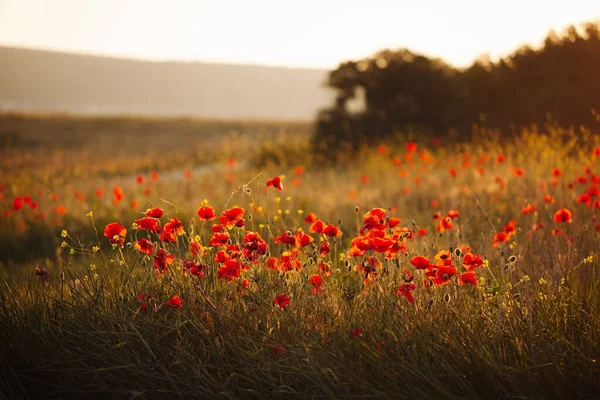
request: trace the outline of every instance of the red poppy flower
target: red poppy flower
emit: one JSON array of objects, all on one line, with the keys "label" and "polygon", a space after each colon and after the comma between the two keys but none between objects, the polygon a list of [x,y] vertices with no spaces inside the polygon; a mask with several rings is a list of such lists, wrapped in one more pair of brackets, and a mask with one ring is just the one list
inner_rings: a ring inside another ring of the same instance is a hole
[{"label": "red poppy flower", "polygon": [[100,198],[104,196],[105,192],[104,190],[99,188],[95,190],[95,196],[98,198]]},{"label": "red poppy flower", "polygon": [[136,211],[139,206],[139,204],[137,200],[132,200],[131,203],[131,208]]},{"label": "red poppy flower", "polygon": [[450,265],[445,266],[441,266],[437,267],[435,278],[433,280],[434,284],[439,286],[447,284],[451,282],[451,278],[458,273],[457,269]]},{"label": "red poppy flower", "polygon": [[405,147],[407,153],[413,153],[417,151],[418,147],[416,143],[412,142],[408,142]]},{"label": "red poppy flower", "polygon": [[154,246],[153,243],[145,238],[143,238],[139,240],[134,242],[133,245],[135,249],[143,253],[151,256],[154,250]]},{"label": "red poppy flower", "polygon": [[275,238],[274,243],[282,243],[288,245],[295,245],[296,241],[296,239],[292,234],[290,231],[283,233],[279,236]]},{"label": "red poppy flower", "polygon": [[224,279],[230,281],[241,276],[241,263],[237,260],[233,259],[229,259],[219,268],[218,273],[218,279]]},{"label": "red poppy flower", "polygon": [[444,233],[445,231],[453,228],[453,225],[450,218],[441,218],[436,229],[438,233]]},{"label": "red poppy flower", "polygon": [[208,267],[204,264],[197,263],[193,261],[185,260],[183,264],[184,268],[184,274],[186,271],[188,272],[192,275],[196,276],[200,278],[204,276],[205,272],[204,272],[207,268]]},{"label": "red poppy flower", "polygon": [[139,184],[143,184],[144,180],[144,177],[142,175],[138,175],[136,179],[137,183]]},{"label": "red poppy flower", "polygon": [[458,218],[459,214],[460,213],[456,210],[449,210],[447,213],[447,217],[454,219]]},{"label": "red poppy flower", "polygon": [[314,294],[318,294],[322,293],[322,291],[321,287],[323,283],[323,279],[320,275],[316,274],[314,274],[309,277],[309,283],[313,286],[312,293]]},{"label": "red poppy flower", "polygon": [[146,217],[157,218],[161,218],[164,214],[163,210],[160,208],[150,208],[146,210],[144,214]]},{"label": "red poppy flower", "polygon": [[309,229],[310,232],[322,234],[323,233],[326,226],[324,222],[320,220],[315,220],[311,225]]},{"label": "red poppy flower", "polygon": [[23,199],[20,197],[16,197],[13,202],[13,210],[17,211],[22,209],[23,205]]},{"label": "red poppy flower", "polygon": [[105,226],[104,232],[104,236],[108,238],[111,244],[116,245],[123,247],[124,243],[124,239],[127,231],[125,227],[118,223],[114,222]]},{"label": "red poppy flower", "polygon": [[296,246],[301,248],[311,244],[314,240],[314,238],[307,234],[303,232],[304,231],[300,228],[296,234],[295,237],[295,242]]},{"label": "red poppy flower", "polygon": [[554,216],[554,221],[557,223],[568,223],[572,222],[572,215],[571,211],[565,208],[560,209],[555,212]]},{"label": "red poppy flower", "polygon": [[361,328],[358,327],[351,331],[350,336],[354,338],[354,337],[361,336],[362,336],[363,331],[362,328]]},{"label": "red poppy flower", "polygon": [[273,270],[277,270],[279,260],[275,257],[269,257],[266,262],[266,265],[267,269]]},{"label": "red poppy flower", "polygon": [[224,211],[219,220],[222,225],[229,227],[235,226],[240,228],[244,226],[245,223],[244,216],[245,211],[244,208],[238,207],[234,207]]},{"label": "red poppy flower", "polygon": [[537,211],[535,206],[531,204],[527,204],[522,210],[522,214],[526,215],[531,214]]},{"label": "red poppy flower", "polygon": [[200,219],[206,221],[214,220],[216,218],[216,214],[213,208],[207,205],[203,206],[202,206],[198,209],[197,213]]},{"label": "red poppy flower", "polygon": [[335,225],[329,224],[331,225],[327,225],[323,230],[323,234],[324,234],[330,237],[342,236],[342,232],[339,227],[333,226]]},{"label": "red poppy flower", "polygon": [[497,162],[500,163],[504,162],[505,158],[505,155],[503,154],[501,154],[497,156]]},{"label": "red poppy flower", "polygon": [[393,228],[399,225],[402,221],[400,218],[396,217],[390,217],[388,221],[388,226],[389,228]]},{"label": "red poppy flower", "polygon": [[176,218],[171,218],[169,222],[164,225],[163,230],[164,231],[173,233],[179,236],[185,235],[185,231],[182,222],[180,221]]},{"label": "red poppy flower", "polygon": [[160,275],[165,272],[166,268],[174,262],[174,256],[162,248],[159,248],[155,257],[154,258],[154,264],[153,268],[159,270]]},{"label": "red poppy flower", "polygon": [[420,228],[417,232],[417,237],[423,237],[427,236],[427,232],[426,229],[422,228]]},{"label": "red poppy flower", "polygon": [[525,175],[525,170],[522,168],[513,167],[512,169],[513,175],[518,176],[516,177],[521,177]]},{"label": "red poppy flower", "polygon": [[283,191],[283,185],[282,183],[283,179],[281,176],[277,176],[273,178],[268,180],[267,183],[267,187],[274,187],[280,191]]},{"label": "red poppy flower", "polygon": [[122,188],[120,187],[115,187],[113,190],[113,203],[116,204],[121,201],[124,197],[124,193]]},{"label": "red poppy flower", "polygon": [[493,235],[493,247],[496,247],[502,243],[508,242],[510,239],[510,235],[505,232],[499,232]]},{"label": "red poppy flower", "polygon": [[322,263],[319,263],[318,268],[319,272],[325,276],[331,276],[332,274],[331,267],[328,263],[324,262],[320,262]]},{"label": "red poppy flower", "polygon": [[543,199],[544,203],[549,204],[555,203],[553,202],[555,201],[554,199],[550,194],[546,194]]},{"label": "red poppy flower", "polygon": [[281,310],[290,305],[291,301],[289,297],[285,294],[281,294],[281,295],[276,296],[273,302],[273,304],[279,306]]},{"label": "red poppy flower", "polygon": [[483,265],[483,261],[480,256],[474,254],[469,252],[464,255],[463,260],[463,265],[470,271],[474,269],[472,268],[480,267]]},{"label": "red poppy flower", "polygon": [[227,244],[230,238],[230,236],[228,232],[214,232],[209,242],[210,246],[222,246]]},{"label": "red poppy flower", "polygon": [[257,233],[248,231],[244,236],[243,240],[244,246],[243,244],[244,255],[250,260],[255,259],[258,255],[262,255],[266,254],[268,245],[266,241]]},{"label": "red poppy flower", "polygon": [[147,230],[153,233],[160,233],[162,230],[158,219],[150,217],[146,217],[139,219],[135,220],[135,224],[141,229]]},{"label": "red poppy flower", "polygon": [[449,250],[442,250],[437,253],[434,257],[435,265],[438,266],[451,266],[452,264],[451,254]]},{"label": "red poppy flower", "polygon": [[430,263],[428,259],[422,256],[416,256],[411,259],[410,263],[417,269],[421,270],[426,269],[430,267]]},{"label": "red poppy flower", "polygon": [[202,256],[203,254],[203,247],[200,242],[194,241],[190,243],[189,247],[190,253],[194,256]]},{"label": "red poppy flower", "polygon": [[287,252],[283,252],[279,259],[278,266],[280,270],[285,272],[295,270],[300,270],[302,266],[300,260],[296,258],[297,253],[295,252],[285,251]]},{"label": "red poppy flower", "polygon": [[475,275],[475,271],[468,271],[463,273],[459,276],[458,283],[461,286],[465,284],[471,284],[475,286],[477,285],[478,280]]},{"label": "red poppy flower", "polygon": [[321,243],[319,249],[321,256],[325,257],[326,256],[329,254],[330,254],[331,249],[329,243],[326,241],[325,241]]},{"label": "red poppy flower", "polygon": [[317,215],[314,213],[309,213],[306,217],[304,221],[311,224],[317,220]]},{"label": "red poppy flower", "polygon": [[166,305],[173,308],[179,309],[182,307],[182,303],[183,303],[181,299],[178,295],[175,295],[166,302]]},{"label": "red poppy flower", "polygon": [[414,304],[414,298],[412,294],[412,292],[416,287],[415,283],[410,282],[406,282],[400,285],[399,285],[396,291],[396,294],[400,297],[404,297],[409,303]]}]

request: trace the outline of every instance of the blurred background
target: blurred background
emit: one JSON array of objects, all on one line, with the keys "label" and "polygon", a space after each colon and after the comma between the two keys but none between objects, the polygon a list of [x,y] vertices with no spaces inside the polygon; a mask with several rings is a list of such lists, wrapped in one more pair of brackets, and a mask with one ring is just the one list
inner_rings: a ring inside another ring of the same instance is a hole
[{"label": "blurred background", "polygon": [[464,129],[486,112],[489,123],[502,127],[543,121],[548,111],[561,123],[588,123],[592,120],[591,109],[599,106],[600,40],[596,23],[600,17],[600,3],[592,0],[479,2],[473,1],[374,1],[369,3],[349,1],[305,1],[300,3],[260,0],[251,2],[178,0],[171,2],[140,0],[55,0],[1,0],[0,7],[0,105],[1,111],[83,114],[219,118],[321,120],[320,130],[339,131],[339,119],[349,120],[356,135],[368,131],[389,132],[412,126],[445,134],[450,129]]}]

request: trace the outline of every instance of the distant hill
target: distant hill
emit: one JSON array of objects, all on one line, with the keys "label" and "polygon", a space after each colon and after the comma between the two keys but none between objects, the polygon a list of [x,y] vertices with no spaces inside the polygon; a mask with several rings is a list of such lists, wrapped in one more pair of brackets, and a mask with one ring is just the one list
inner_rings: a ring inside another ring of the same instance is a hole
[{"label": "distant hill", "polygon": [[15,48],[0,47],[0,111],[32,111],[98,114],[131,114],[173,116],[188,116],[230,118],[246,118],[303,119],[314,118],[318,109],[331,104],[334,93],[324,86],[327,79],[327,71],[322,70],[191,62],[154,62]]}]

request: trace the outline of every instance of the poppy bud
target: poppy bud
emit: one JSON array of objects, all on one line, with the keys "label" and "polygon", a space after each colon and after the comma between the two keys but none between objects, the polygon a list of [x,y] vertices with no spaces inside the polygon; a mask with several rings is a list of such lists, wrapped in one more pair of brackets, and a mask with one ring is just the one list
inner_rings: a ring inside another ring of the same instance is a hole
[{"label": "poppy bud", "polygon": [[509,257],[508,261],[509,263],[513,263],[517,261],[517,257],[514,255],[513,255]]},{"label": "poppy bud", "polygon": [[444,297],[444,301],[447,303],[449,303],[451,299],[451,297],[449,293],[445,293]]}]

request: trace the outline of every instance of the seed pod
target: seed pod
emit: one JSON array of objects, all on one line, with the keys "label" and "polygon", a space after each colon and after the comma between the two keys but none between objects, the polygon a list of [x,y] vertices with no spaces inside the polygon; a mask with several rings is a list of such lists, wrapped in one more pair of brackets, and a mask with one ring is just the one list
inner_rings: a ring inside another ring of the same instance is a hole
[{"label": "seed pod", "polygon": [[515,263],[517,261],[517,257],[514,255],[513,255],[509,257],[508,260],[509,263]]},{"label": "seed pod", "polygon": [[451,297],[449,293],[445,293],[444,297],[444,301],[445,303],[449,303],[451,299]]}]

